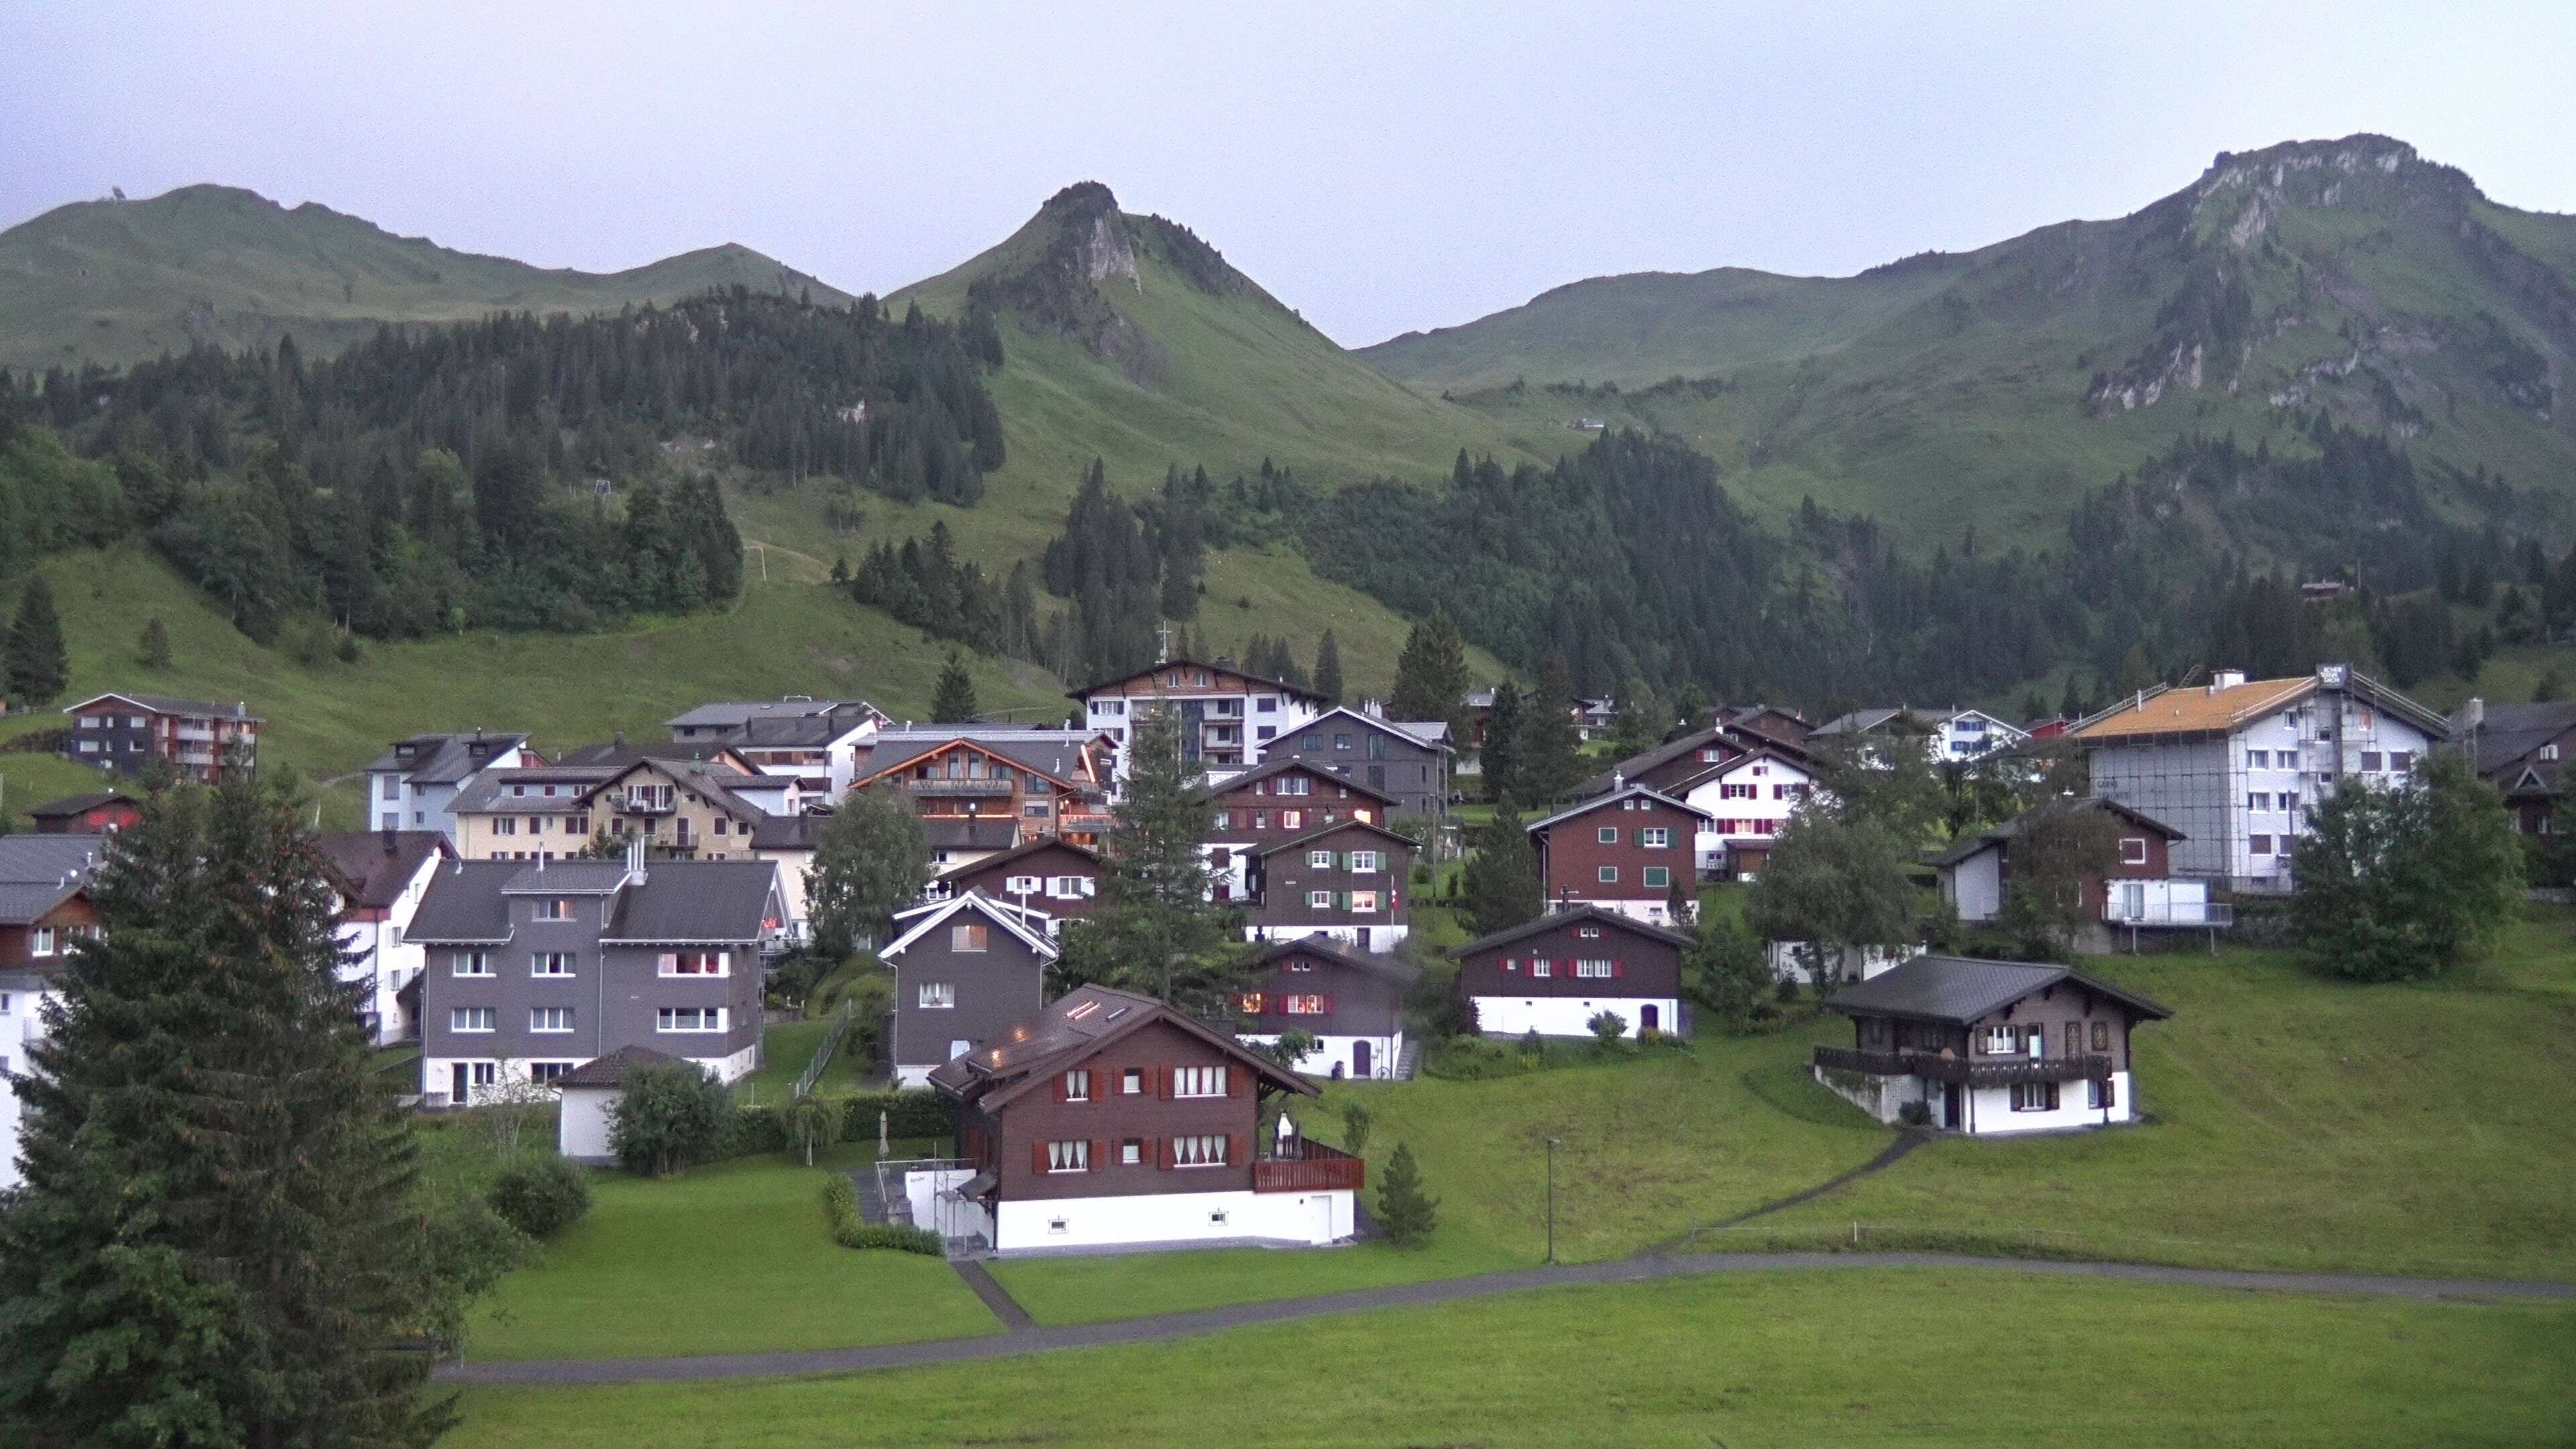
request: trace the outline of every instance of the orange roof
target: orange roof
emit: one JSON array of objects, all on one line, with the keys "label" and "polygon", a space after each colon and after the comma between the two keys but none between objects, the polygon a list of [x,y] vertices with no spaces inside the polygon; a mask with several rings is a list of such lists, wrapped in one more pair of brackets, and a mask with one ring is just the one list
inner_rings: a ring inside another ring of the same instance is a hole
[{"label": "orange roof", "polygon": [[2203,686],[2186,686],[2169,689],[2103,717],[2074,732],[2078,739],[2207,733],[2233,730],[2305,695],[2319,683],[2313,674],[2295,677],[2252,681],[2214,691]]}]

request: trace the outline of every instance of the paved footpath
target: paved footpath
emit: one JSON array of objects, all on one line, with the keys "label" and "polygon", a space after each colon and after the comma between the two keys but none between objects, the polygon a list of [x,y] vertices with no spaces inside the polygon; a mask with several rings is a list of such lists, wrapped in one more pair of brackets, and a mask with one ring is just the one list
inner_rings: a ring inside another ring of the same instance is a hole
[{"label": "paved footpath", "polygon": [[574,1385],[653,1381],[696,1381],[862,1371],[1009,1357],[1053,1350],[1164,1341],[1235,1328],[1386,1308],[1429,1305],[1556,1286],[1623,1283],[1724,1273],[1883,1268],[1965,1269],[2251,1290],[2377,1295],[2421,1300],[2525,1298],[2576,1300],[2576,1284],[2512,1280],[2467,1280],[2221,1270],[1907,1252],[1645,1255],[1597,1263],[1551,1266],[1065,1327],[1030,1327],[985,1337],[856,1348],[719,1356],[613,1360],[531,1360],[442,1364],[439,1379],[458,1385]]}]

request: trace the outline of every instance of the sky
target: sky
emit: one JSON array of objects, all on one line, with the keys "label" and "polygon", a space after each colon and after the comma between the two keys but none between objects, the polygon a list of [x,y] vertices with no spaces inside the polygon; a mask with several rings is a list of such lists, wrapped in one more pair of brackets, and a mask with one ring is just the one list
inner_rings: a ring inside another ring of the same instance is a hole
[{"label": "sky", "polygon": [[2467,171],[2496,201],[2537,210],[2576,210],[2576,4],[1956,4],[1683,6],[763,4],[132,5],[103,0],[0,0],[0,227],[119,186],[136,198],[202,180],[248,187],[290,205],[310,200],[457,248],[603,271],[732,240],[854,290],[883,292],[950,267],[1007,235],[1063,184],[1103,180],[1129,209],[1183,221],[1276,295],[1346,345],[1467,321],[1588,275],[1733,266],[1836,275],[1925,249],[1969,249],[2070,217],[2119,216],[2186,185],[2221,151],[2375,130]]}]

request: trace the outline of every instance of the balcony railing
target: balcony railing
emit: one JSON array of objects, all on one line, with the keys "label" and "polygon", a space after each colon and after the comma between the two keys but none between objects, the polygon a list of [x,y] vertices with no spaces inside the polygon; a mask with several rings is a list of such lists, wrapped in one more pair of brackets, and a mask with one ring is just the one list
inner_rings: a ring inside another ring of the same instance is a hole
[{"label": "balcony railing", "polygon": [[1005,779],[936,778],[908,780],[907,787],[914,795],[937,798],[974,797],[980,798],[1009,797],[1014,791],[1014,783]]},{"label": "balcony railing", "polygon": [[2233,926],[2232,904],[2218,902],[2183,902],[2151,903],[2129,911],[2115,900],[2106,906],[2103,918],[2106,923],[2115,926],[2228,928]]},{"label": "balcony railing", "polygon": [[2094,1054],[2037,1058],[1947,1058],[1921,1051],[1877,1052],[1820,1045],[1814,1048],[1813,1062],[1820,1067],[1883,1076],[1909,1075],[1971,1087],[2004,1087],[2022,1083],[2110,1079],[2114,1069],[2110,1057]]},{"label": "balcony railing", "polygon": [[1365,1160],[1330,1146],[1296,1137],[1281,1151],[1274,1151],[1257,1158],[1253,1165],[1253,1191],[1260,1192],[1320,1191],[1344,1189],[1356,1192],[1364,1188]]},{"label": "balcony railing", "polygon": [[612,808],[618,813],[636,815],[668,815],[676,809],[675,798],[630,795],[616,799]]}]

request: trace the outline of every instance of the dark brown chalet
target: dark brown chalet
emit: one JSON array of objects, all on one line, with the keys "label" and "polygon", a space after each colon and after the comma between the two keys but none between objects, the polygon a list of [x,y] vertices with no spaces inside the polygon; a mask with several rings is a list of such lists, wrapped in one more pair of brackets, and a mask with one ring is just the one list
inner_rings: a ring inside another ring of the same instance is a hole
[{"label": "dark brown chalet", "polygon": [[1322,827],[1254,853],[1246,874],[1249,899],[1245,919],[1252,939],[1297,938],[1323,933],[1365,951],[1389,952],[1409,933],[1410,872],[1416,847],[1413,840],[1377,825],[1350,821]]},{"label": "dark brown chalet", "polygon": [[74,941],[95,931],[98,919],[87,889],[109,845],[105,835],[25,834],[0,838],[0,971],[49,978],[60,969]]},{"label": "dark brown chalet", "polygon": [[1658,926],[1671,923],[1670,899],[1676,884],[1686,893],[1695,888],[1695,838],[1713,817],[1706,811],[1647,787],[1630,784],[1537,821],[1527,827],[1538,852],[1545,900],[1560,909],[1588,905],[1621,912]]},{"label": "dark brown chalet", "polygon": [[2464,718],[2455,722],[2462,735],[2471,741],[2476,771],[2499,790],[2518,830],[2527,835],[2557,834],[2556,809],[2564,794],[2562,773],[2571,759],[2576,759],[2576,701],[2551,701],[2516,705],[2483,705],[2474,722]]},{"label": "dark brown chalet", "polygon": [[1097,852],[1048,835],[946,872],[931,880],[924,899],[936,901],[973,891],[1049,917],[1053,922],[1088,916],[1095,906],[1102,862]]},{"label": "dark brown chalet", "polygon": [[1678,798],[1700,783],[1714,769],[1766,748],[1795,764],[1807,764],[1808,753],[1797,744],[1730,722],[1685,733],[1618,762],[1614,767],[1579,784],[1572,793],[1579,798],[1608,793],[1626,785],[1642,785]]},{"label": "dark brown chalet", "polygon": [[1383,825],[1397,805],[1395,797],[1306,762],[1282,758],[1199,788],[1211,808],[1208,836],[1210,863],[1229,898],[1248,899],[1250,861],[1261,851],[1324,827],[1353,821]]},{"label": "dark brown chalet", "polygon": [[1605,908],[1583,907],[1545,914],[1522,925],[1469,942],[1456,951],[1460,969],[1455,988],[1474,1008],[1480,1032],[1500,1036],[1578,1036],[1591,1034],[1591,1020],[1602,1011],[1617,1013],[1629,1037],[1647,1030],[1687,1034],[1681,1011],[1682,958],[1692,938]]},{"label": "dark brown chalet", "polygon": [[1299,1073],[1333,1078],[1394,1079],[1404,1075],[1406,997],[1420,976],[1419,968],[1395,956],[1349,950],[1326,935],[1274,942],[1257,954],[1249,965],[1250,983],[1236,1000],[1244,1040],[1274,1043],[1287,1031],[1303,1031],[1316,1038],[1317,1046],[1293,1065]]},{"label": "dark brown chalet", "polygon": [[1261,1141],[1262,1101],[1271,1096],[1314,1097],[1316,1087],[1154,998],[1092,984],[1079,988],[987,1045],[938,1067],[929,1081],[956,1104],[961,1169],[938,1182],[939,1196],[960,1210],[945,1229],[951,1238],[982,1238],[1000,1252],[1211,1240],[1326,1242],[1351,1235],[1353,1201],[1365,1178],[1361,1160],[1296,1139]]},{"label": "dark brown chalet", "polygon": [[32,809],[29,814],[38,833],[95,835],[111,833],[138,823],[141,816],[141,801],[135,797],[117,792],[93,792],[63,798]]}]

